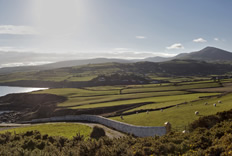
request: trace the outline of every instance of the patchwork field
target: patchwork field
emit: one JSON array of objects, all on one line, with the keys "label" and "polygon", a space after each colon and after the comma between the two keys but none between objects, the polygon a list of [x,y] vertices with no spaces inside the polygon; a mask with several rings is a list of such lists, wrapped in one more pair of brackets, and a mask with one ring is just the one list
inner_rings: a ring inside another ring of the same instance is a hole
[{"label": "patchwork field", "polygon": [[[140,85],[131,85],[109,86],[90,87],[82,88],[65,88],[44,90],[44,91],[33,92],[33,94],[46,93],[60,95],[68,98],[65,102],[57,104],[57,108],[61,109],[82,110],[96,110],[94,109],[110,110],[107,114],[112,119],[136,125],[149,126],[162,126],[167,120],[172,124],[174,129],[178,130],[182,130],[189,125],[188,124],[202,116],[214,114],[223,111],[232,109],[232,93],[229,92],[231,87],[230,80],[224,81],[224,83],[211,81],[204,79],[196,79],[193,81],[181,81],[177,83],[154,84]],[[195,111],[199,111],[199,115],[195,115]],[[123,115],[124,120],[121,119],[120,115]],[[217,103],[220,99],[223,103]],[[212,105],[216,103],[216,108]],[[208,104],[204,105],[206,101]],[[114,110],[115,106],[118,108]]]},{"label": "patchwork field", "polygon": [[[192,102],[188,102],[187,104],[180,105],[161,111],[151,111],[148,113],[141,113],[129,115],[123,117],[124,121],[119,117],[113,117],[110,119],[112,119],[136,125],[151,126],[163,126],[166,121],[169,121],[172,125],[174,129],[183,129],[188,126],[188,124],[199,118],[199,117],[208,115],[215,114],[218,112],[220,112],[232,109],[232,93],[219,97],[215,97],[208,99],[203,99],[199,101]],[[199,111],[199,115],[195,115],[195,111]],[[219,99],[223,103],[218,103]],[[216,107],[213,106],[214,103],[216,103]],[[209,104],[205,105],[205,103],[206,102]],[[169,104],[174,104],[170,102]]]}]

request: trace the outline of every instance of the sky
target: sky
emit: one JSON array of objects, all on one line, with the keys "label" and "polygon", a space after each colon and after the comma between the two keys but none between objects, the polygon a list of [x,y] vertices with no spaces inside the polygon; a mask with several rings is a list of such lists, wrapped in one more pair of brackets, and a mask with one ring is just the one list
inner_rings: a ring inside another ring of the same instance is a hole
[{"label": "sky", "polygon": [[208,46],[216,47],[230,51],[232,51],[232,19],[232,1],[230,0],[168,0],[70,0],[0,0],[0,51],[9,52],[14,51],[18,52],[55,53],[76,56],[77,59],[100,57],[119,58],[126,58],[128,59],[158,56],[170,57],[180,53],[196,51]]}]

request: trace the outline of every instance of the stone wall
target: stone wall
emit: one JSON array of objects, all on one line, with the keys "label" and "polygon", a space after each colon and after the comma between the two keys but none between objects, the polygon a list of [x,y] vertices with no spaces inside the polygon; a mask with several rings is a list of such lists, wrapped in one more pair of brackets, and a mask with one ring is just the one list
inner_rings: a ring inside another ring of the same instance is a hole
[{"label": "stone wall", "polygon": [[154,136],[156,135],[161,136],[166,134],[166,128],[164,127],[155,127],[137,126],[128,124],[113,120],[99,116],[93,115],[67,115],[69,116],[64,116],[47,118],[39,119],[35,119],[31,121],[26,122],[26,123],[30,123],[49,122],[56,122],[75,121],[85,121],[98,123],[106,126],[117,130],[125,133],[132,134],[135,136],[142,137]]}]

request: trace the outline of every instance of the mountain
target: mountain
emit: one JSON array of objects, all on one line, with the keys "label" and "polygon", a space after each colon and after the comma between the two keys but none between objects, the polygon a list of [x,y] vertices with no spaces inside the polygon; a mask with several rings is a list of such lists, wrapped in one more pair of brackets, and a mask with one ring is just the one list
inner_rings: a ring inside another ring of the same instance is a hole
[{"label": "mountain", "polygon": [[163,57],[151,57],[143,59],[142,61],[157,62],[162,62],[176,59],[187,60],[198,60],[210,62],[232,62],[232,53],[218,48],[212,47],[207,47],[199,51],[187,53],[183,53],[179,54],[176,56],[167,58]]},{"label": "mountain", "polygon": [[212,47],[207,47],[199,51],[195,52],[188,53],[184,53],[180,54],[173,58],[178,59],[185,59],[198,60],[202,60],[212,62],[217,62],[228,61],[232,61],[232,53],[218,48]]},{"label": "mountain", "polygon": [[26,71],[28,72],[32,71],[49,70],[59,68],[68,67],[84,65],[91,64],[107,63],[111,62],[122,63],[130,63],[130,61],[129,60],[117,59],[98,58],[97,58],[93,59],[79,60],[74,60],[64,61],[53,63],[43,65],[33,66],[26,66],[10,67],[0,68],[0,74],[7,74],[15,72],[22,72]]},{"label": "mountain", "polygon": [[[143,62],[147,61],[148,62],[163,62],[177,59],[180,60],[194,60],[210,62],[225,63],[231,63],[232,61],[232,53],[218,48],[212,47],[207,47],[199,51],[187,53],[182,53],[174,57],[151,57],[143,59],[128,60],[120,59],[95,58],[95,59],[76,60],[72,60],[64,61],[53,63],[42,65],[32,66],[28,66],[10,67],[0,68],[0,74],[5,74],[15,72],[29,71],[48,70],[58,68],[77,66],[91,64],[107,63],[111,62],[122,63]],[[0,52],[0,62],[7,62],[7,60],[13,60],[11,61],[17,60],[17,58],[26,60],[35,61],[48,61],[47,59],[53,54],[47,54],[45,55],[33,53],[33,55],[30,55],[30,53],[12,53],[8,54]],[[62,57],[62,55],[57,55],[56,58],[60,60]],[[3,56],[7,55],[8,59],[4,60]],[[74,59],[74,56],[70,55],[71,59],[73,57]],[[64,60],[68,59],[63,57]]]}]

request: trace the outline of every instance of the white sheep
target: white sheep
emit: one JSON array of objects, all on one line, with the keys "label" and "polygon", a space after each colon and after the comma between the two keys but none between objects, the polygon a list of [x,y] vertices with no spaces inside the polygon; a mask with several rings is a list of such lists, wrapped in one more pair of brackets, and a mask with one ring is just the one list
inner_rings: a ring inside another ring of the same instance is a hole
[{"label": "white sheep", "polygon": [[218,102],[219,103],[221,103],[220,99]]},{"label": "white sheep", "polygon": [[199,115],[199,112],[197,111],[195,111],[195,115]]},{"label": "white sheep", "polygon": [[206,103],[205,101],[205,105],[208,105],[207,101]]},{"label": "white sheep", "polygon": [[183,130],[182,133],[186,133],[186,130]]},{"label": "white sheep", "polygon": [[213,106],[216,107],[216,103],[214,103]]}]

